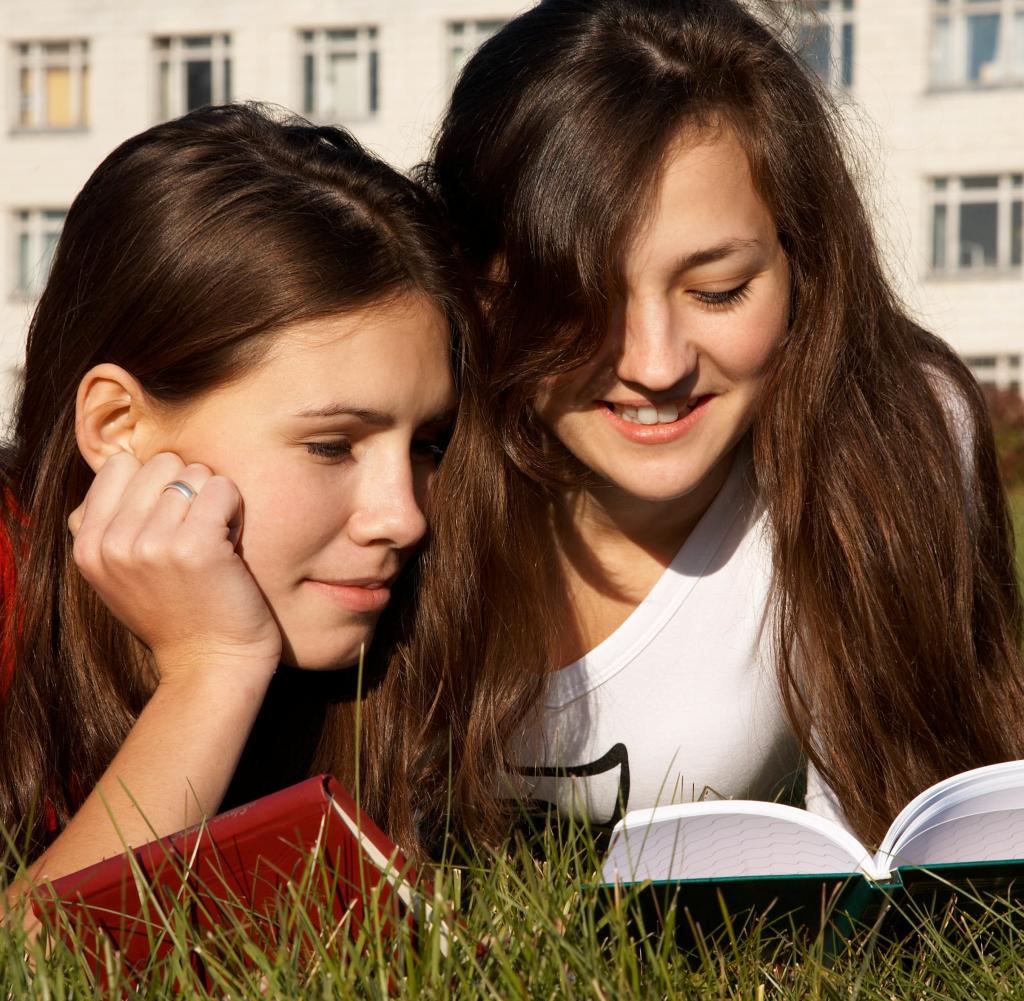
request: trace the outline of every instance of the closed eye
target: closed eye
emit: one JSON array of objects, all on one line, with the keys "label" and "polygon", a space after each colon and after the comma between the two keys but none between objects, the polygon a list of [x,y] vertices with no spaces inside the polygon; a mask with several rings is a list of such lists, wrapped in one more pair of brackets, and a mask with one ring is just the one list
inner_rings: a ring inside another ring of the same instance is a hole
[{"label": "closed eye", "polygon": [[714,291],[694,290],[690,292],[698,301],[711,308],[726,308],[736,304],[746,297],[750,289],[750,282],[749,280],[732,289],[723,291]]},{"label": "closed eye", "polygon": [[351,454],[351,443],[345,439],[332,439],[334,440],[311,441],[304,443],[308,452],[320,458],[329,459],[336,461],[345,458]]}]

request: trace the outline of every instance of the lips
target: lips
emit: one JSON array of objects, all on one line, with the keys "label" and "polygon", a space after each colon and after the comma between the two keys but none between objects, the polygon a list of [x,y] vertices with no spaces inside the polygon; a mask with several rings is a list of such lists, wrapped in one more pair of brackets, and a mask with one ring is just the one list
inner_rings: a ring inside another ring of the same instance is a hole
[{"label": "lips", "polygon": [[323,597],[353,612],[362,613],[381,612],[389,602],[391,594],[390,584],[395,580],[393,575],[385,578],[367,578],[344,580],[326,580],[308,579],[307,583]]},{"label": "lips", "polygon": [[680,400],[656,404],[645,401],[601,401],[601,409],[614,429],[630,441],[641,444],[662,444],[679,439],[695,427],[714,398],[711,393]]}]

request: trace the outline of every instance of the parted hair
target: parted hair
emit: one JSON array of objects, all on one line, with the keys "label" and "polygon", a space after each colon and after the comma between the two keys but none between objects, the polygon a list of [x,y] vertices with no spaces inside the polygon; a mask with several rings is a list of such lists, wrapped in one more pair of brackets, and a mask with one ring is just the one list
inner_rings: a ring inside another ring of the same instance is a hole
[{"label": "parted hair", "polygon": [[[4,528],[16,556],[16,592],[6,595],[2,618],[14,656],[14,670],[0,701],[0,825],[16,833],[31,855],[47,841],[45,813],[63,825],[96,782],[126,736],[157,682],[142,645],[110,614],[74,566],[67,518],[85,495],[93,475],[75,447],[76,386],[91,366],[108,361],[128,369],[154,401],[171,406],[215,390],[259,365],[277,330],[300,321],[365,308],[411,290],[425,294],[443,310],[454,334],[453,363],[475,307],[463,288],[442,220],[421,188],[369,153],[342,129],[318,127],[251,104],[204,108],[123,142],[94,172],[70,208],[44,290],[30,323],[23,385],[12,435],[3,450]],[[266,764],[281,783],[330,769],[360,788],[364,803],[386,828],[392,823],[387,804],[403,802],[402,792],[385,788],[402,777],[366,750],[355,773],[354,670],[340,680],[284,671],[272,684],[283,688],[263,708],[280,719],[258,721],[250,745],[265,739],[267,747],[247,747],[234,785],[236,799],[267,791]],[[386,661],[386,640],[365,671],[369,692],[359,710],[368,747],[378,718],[391,716],[372,666]],[[399,600],[380,632],[398,634],[409,604]],[[389,729],[386,753],[402,760],[406,733]],[[280,721],[290,721],[295,734],[275,733]]]},{"label": "parted hair", "polygon": [[[552,632],[567,614],[555,589],[549,513],[560,489],[559,449],[532,412],[541,381],[592,358],[606,335],[610,297],[622,286],[622,259],[634,230],[649,209],[664,157],[676,139],[712,128],[732,128],[746,152],[757,191],[774,218],[792,275],[790,324],[773,359],[752,431],[756,476],[772,527],[773,580],[770,623],[782,698],[803,750],[835,792],[858,835],[876,843],[897,811],[922,788],[956,771],[1022,755],[1024,745],[1020,604],[1007,506],[998,478],[992,433],[977,385],[951,350],[907,315],[886,279],[870,222],[845,158],[843,134],[828,95],[782,40],[770,14],[730,0],[543,0],[488,40],[463,69],[424,174],[446,208],[486,306],[488,332],[478,363],[480,400],[474,404],[473,467],[485,472],[457,510],[440,512],[410,660],[424,665],[421,709],[435,708],[437,743],[454,760],[453,795],[458,815],[502,827],[496,775],[513,767],[508,748],[542,702]],[[448,757],[422,761],[421,796],[442,796]]]}]

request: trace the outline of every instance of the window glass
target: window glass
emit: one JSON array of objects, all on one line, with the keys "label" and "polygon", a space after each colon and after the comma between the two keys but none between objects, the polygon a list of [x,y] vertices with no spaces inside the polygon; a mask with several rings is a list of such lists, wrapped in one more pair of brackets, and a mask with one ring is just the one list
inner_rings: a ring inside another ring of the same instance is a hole
[{"label": "window glass", "polygon": [[807,65],[824,81],[828,81],[830,77],[831,49],[831,25],[817,21],[810,23],[806,23],[800,26],[798,41],[798,49]]},{"label": "window glass", "polygon": [[30,69],[22,68],[19,74],[19,111],[18,122],[21,127],[29,128],[34,125],[33,104],[33,93]]},{"label": "window glass", "polygon": [[212,70],[212,65],[209,59],[203,60],[190,60],[185,63],[186,77],[186,112],[213,103]]},{"label": "window glass", "polygon": [[374,49],[369,52],[369,93],[368,100],[370,113],[374,114],[378,111],[379,69],[379,57],[378,52]]},{"label": "window glass", "polygon": [[44,81],[45,104],[46,108],[45,114],[47,123],[50,127],[65,128],[72,125],[71,94],[71,74],[69,66],[46,67]]},{"label": "window glass", "polygon": [[329,96],[325,110],[342,120],[358,117],[361,113],[359,87],[359,64],[355,53],[347,52],[329,53],[328,59],[326,84]]},{"label": "window glass", "polygon": [[303,111],[308,115],[316,110],[316,88],[314,56],[308,53],[303,56]]},{"label": "window glass", "polygon": [[932,267],[938,271],[946,268],[947,214],[947,206],[941,204],[933,206],[933,232]]},{"label": "window glass", "polygon": [[951,23],[949,17],[939,17],[934,20],[931,50],[932,80],[936,85],[947,85],[953,83],[955,78],[953,56]]},{"label": "window glass", "polygon": [[985,84],[997,82],[1000,76],[998,62],[1000,16],[996,14],[968,15],[967,21],[968,56],[967,75],[968,81]]},{"label": "window glass", "polygon": [[1011,59],[1012,72],[1015,79],[1024,81],[1024,10],[1019,10],[1014,16],[1014,44]]},{"label": "window glass", "polygon": [[964,190],[991,189],[998,189],[999,179],[997,175],[976,175],[962,178],[961,183]]},{"label": "window glass", "polygon": [[960,229],[959,266],[966,269],[976,269],[996,266],[998,260],[997,237],[998,204],[987,203],[961,204],[960,209]]},{"label": "window glass", "polygon": [[1024,202],[1016,201],[1011,204],[1011,235],[1010,262],[1012,266],[1018,266],[1024,263],[1024,222]]},{"label": "window glass", "polygon": [[20,233],[18,241],[18,290],[22,292],[30,292],[32,285],[30,239],[28,233]]},{"label": "window glass", "polygon": [[842,25],[842,56],[841,79],[843,86],[848,87],[852,86],[853,80],[854,45],[854,30],[852,22]]}]

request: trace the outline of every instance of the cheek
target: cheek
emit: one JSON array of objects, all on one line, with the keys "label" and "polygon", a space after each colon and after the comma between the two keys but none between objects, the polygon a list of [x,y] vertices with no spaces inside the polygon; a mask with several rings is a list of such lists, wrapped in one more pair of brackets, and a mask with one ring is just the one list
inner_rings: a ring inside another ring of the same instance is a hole
[{"label": "cheek", "polygon": [[338,521],[333,512],[328,489],[317,489],[315,484],[293,474],[289,476],[246,477],[238,485],[243,498],[244,520],[239,551],[259,584],[268,592],[294,582],[309,572],[312,560],[333,538]]}]

